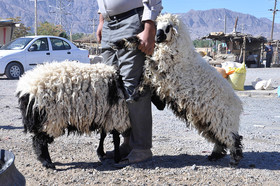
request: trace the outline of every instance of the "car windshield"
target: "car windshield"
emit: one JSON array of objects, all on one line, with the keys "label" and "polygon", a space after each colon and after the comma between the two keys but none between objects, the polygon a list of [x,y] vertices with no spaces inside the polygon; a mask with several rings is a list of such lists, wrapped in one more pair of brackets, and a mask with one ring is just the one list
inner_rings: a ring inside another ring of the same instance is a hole
[{"label": "car windshield", "polygon": [[25,46],[34,38],[19,38],[15,40],[14,40],[0,48],[0,50],[20,50],[24,48],[25,48]]}]

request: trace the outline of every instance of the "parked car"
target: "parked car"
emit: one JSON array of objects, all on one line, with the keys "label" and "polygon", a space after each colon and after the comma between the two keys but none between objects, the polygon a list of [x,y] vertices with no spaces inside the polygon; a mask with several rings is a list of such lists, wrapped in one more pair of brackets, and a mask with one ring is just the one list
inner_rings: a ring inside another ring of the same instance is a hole
[{"label": "parked car", "polygon": [[52,36],[29,36],[27,37],[22,37],[14,40],[0,48],[0,75],[6,75],[10,79],[16,79],[20,77],[24,72],[33,68],[37,65],[46,62],[70,60],[71,61],[79,61],[85,63],[90,63],[89,54],[87,50],[78,48],[72,43],[66,39],[60,37]]}]

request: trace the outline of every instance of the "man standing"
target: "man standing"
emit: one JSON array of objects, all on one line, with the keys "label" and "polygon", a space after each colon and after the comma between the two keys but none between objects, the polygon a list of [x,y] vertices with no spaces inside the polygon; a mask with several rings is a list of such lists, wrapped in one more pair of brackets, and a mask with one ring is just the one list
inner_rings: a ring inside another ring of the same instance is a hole
[{"label": "man standing", "polygon": [[270,41],[269,40],[268,45],[265,46],[266,56],[266,67],[270,67],[271,65],[273,54],[273,46],[272,46]]},{"label": "man standing", "polygon": [[[127,165],[144,161],[149,159],[153,156],[151,151],[152,143],[152,125],[151,102],[150,90],[146,90],[139,98],[135,99],[134,89],[139,85],[144,66],[145,54],[152,55],[154,50],[156,29],[154,21],[162,9],[161,0],[97,0],[99,8],[99,25],[97,31],[97,38],[103,49],[107,49],[102,54],[105,63],[109,65],[113,65],[117,66],[122,83],[122,87],[126,98],[132,127],[130,131],[123,133],[124,141],[120,148],[120,152],[123,158],[116,166],[123,167]],[[133,36],[133,35],[137,35],[141,41],[137,50],[129,50],[121,49],[116,51],[110,48],[113,43],[121,39]],[[111,156],[109,155],[114,153],[107,152],[106,155]]]}]

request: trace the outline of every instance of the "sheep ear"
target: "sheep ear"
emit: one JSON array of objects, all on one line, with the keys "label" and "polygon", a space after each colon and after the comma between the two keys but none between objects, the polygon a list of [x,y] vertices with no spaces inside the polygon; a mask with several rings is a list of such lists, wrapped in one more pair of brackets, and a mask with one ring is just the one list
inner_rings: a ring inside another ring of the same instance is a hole
[{"label": "sheep ear", "polygon": [[172,27],[173,30],[176,35],[178,35],[178,31],[177,27]]}]

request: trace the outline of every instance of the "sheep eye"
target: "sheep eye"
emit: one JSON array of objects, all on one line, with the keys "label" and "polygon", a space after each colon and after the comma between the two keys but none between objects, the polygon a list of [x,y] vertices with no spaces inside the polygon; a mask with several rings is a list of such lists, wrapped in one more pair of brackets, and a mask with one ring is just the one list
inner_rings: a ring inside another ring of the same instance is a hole
[{"label": "sheep eye", "polygon": [[165,33],[169,33],[170,29],[170,25],[168,25],[165,31]]}]

